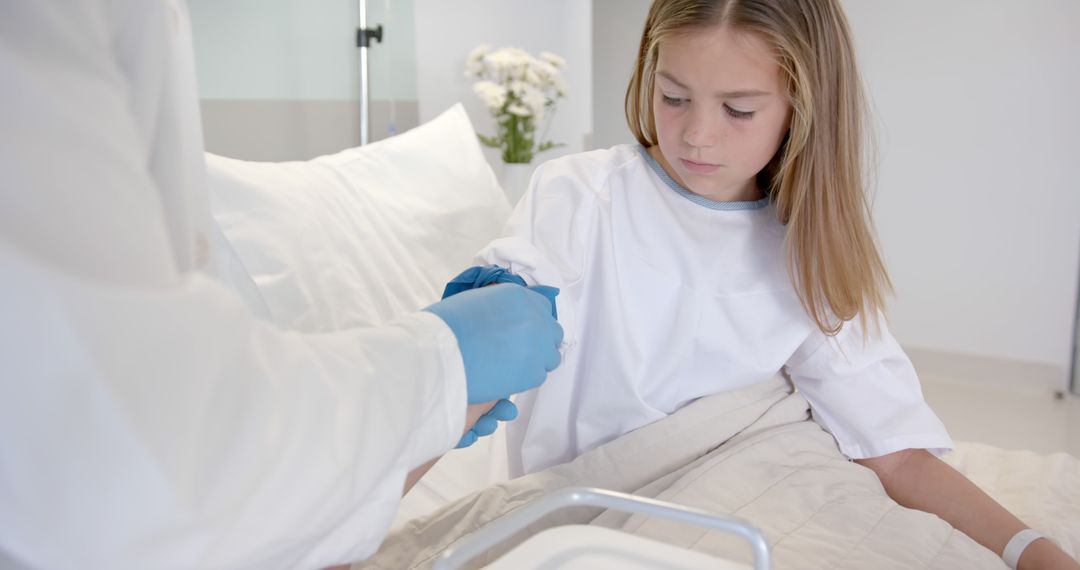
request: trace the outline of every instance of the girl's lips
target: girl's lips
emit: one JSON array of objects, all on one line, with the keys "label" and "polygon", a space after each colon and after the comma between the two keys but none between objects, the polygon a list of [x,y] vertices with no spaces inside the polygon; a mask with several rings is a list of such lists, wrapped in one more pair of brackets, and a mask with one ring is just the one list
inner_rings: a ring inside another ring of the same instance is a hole
[{"label": "girl's lips", "polygon": [[720,165],[700,163],[680,158],[680,161],[685,169],[693,173],[706,174],[713,172],[718,169]]}]

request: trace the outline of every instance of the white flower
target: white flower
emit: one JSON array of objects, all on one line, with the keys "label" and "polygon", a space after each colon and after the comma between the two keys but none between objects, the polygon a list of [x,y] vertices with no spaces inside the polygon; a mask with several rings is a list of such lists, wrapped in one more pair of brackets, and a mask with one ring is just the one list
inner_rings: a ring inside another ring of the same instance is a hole
[{"label": "white flower", "polygon": [[548,149],[555,145],[552,141],[540,140],[547,127],[538,123],[544,120],[550,121],[558,99],[566,96],[566,86],[559,70],[566,68],[566,61],[556,55],[543,51],[538,58],[519,48],[507,47],[495,49],[483,44],[470,52],[465,65],[466,76],[479,78],[472,88],[496,120],[497,130],[494,137],[480,136],[485,145],[502,149],[506,162],[529,162],[540,148]]},{"label": "white flower", "polygon": [[555,76],[553,82],[553,87],[555,91],[556,97],[564,97],[568,94],[568,89],[563,78],[560,76]]},{"label": "white flower", "polygon": [[533,66],[530,66],[526,69],[524,77],[524,81],[532,85],[539,86],[543,85],[544,82]]},{"label": "white flower", "polygon": [[522,49],[514,47],[508,47],[501,50],[505,52],[506,56],[519,65],[525,65],[534,58],[526,51]]},{"label": "white flower", "polygon": [[478,82],[473,86],[473,90],[490,110],[497,112],[506,102],[507,98],[507,94],[504,88],[493,82],[487,80]]},{"label": "white flower", "polygon": [[481,44],[472,50],[469,54],[467,60],[470,62],[478,62],[488,53],[493,49],[491,45],[485,44]]},{"label": "white flower", "polygon": [[542,52],[538,55],[540,59],[557,69],[564,69],[567,64],[564,58],[550,52]]},{"label": "white flower", "polygon": [[506,86],[507,90],[515,94],[516,96],[521,97],[524,92],[529,89],[532,88],[530,84],[525,81],[516,79],[508,82]]},{"label": "white flower", "polygon": [[466,76],[481,77],[484,71],[483,59],[485,55],[491,51],[492,46],[484,44],[475,48],[469,53],[466,64]]},{"label": "white flower", "polygon": [[517,48],[503,48],[483,55],[482,63],[489,70],[492,79],[503,81],[511,79],[521,79],[532,58],[527,52]]},{"label": "white flower", "polygon": [[536,84],[543,86],[550,85],[555,77],[558,75],[558,68],[547,62],[538,60],[534,60],[530,68],[537,78]]},{"label": "white flower", "polygon": [[531,86],[527,86],[518,96],[521,103],[530,109],[530,114],[538,119],[542,118],[545,108],[547,102],[547,98],[541,90]]},{"label": "white flower", "polygon": [[517,103],[508,106],[507,111],[514,115],[521,117],[527,117],[531,116],[532,112],[529,108]]}]

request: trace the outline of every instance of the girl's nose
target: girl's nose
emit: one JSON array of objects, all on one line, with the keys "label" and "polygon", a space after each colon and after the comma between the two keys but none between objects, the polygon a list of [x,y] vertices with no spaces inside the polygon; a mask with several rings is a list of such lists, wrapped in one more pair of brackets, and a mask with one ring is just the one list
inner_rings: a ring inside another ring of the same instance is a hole
[{"label": "girl's nose", "polygon": [[717,121],[707,111],[699,109],[692,109],[687,116],[687,121],[684,126],[683,133],[683,141],[690,146],[700,148],[705,148],[715,146],[719,139],[719,126]]}]

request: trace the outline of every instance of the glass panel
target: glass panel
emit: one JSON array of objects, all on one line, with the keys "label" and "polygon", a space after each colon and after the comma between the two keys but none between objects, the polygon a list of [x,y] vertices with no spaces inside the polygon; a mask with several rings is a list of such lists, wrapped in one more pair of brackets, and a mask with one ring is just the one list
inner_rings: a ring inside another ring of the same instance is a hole
[{"label": "glass panel", "polygon": [[[359,0],[189,0],[206,145],[209,152],[250,160],[275,161],[305,159],[359,145],[359,50],[356,39],[359,17]],[[368,27],[383,25],[383,40],[369,47],[370,140],[376,140],[417,125],[416,55],[413,0],[368,0]]]}]

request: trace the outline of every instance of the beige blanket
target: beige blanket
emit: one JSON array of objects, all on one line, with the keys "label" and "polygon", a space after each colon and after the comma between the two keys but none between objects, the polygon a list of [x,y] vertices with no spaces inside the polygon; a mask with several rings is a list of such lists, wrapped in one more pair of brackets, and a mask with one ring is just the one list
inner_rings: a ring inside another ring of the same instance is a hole
[{"label": "beige blanket", "polygon": [[[487,488],[409,524],[392,534],[373,557],[354,568],[426,568],[441,551],[466,535],[548,491],[569,486],[590,486],[632,493],[746,518],[763,530],[772,545],[776,569],[1006,568],[997,556],[933,515],[900,507],[887,497],[874,473],[843,458],[831,436],[810,420],[807,402],[780,377],[773,382],[701,399],[671,416],[588,452],[569,463]],[[968,444],[946,458],[1025,521],[1055,538],[1073,557],[1080,553],[1080,461],[1065,454],[1046,456]],[[531,534],[556,524],[585,523],[601,525],[746,563],[750,561],[749,548],[738,539],[721,533],[657,519],[582,508],[550,515],[477,563],[489,562]]]}]

